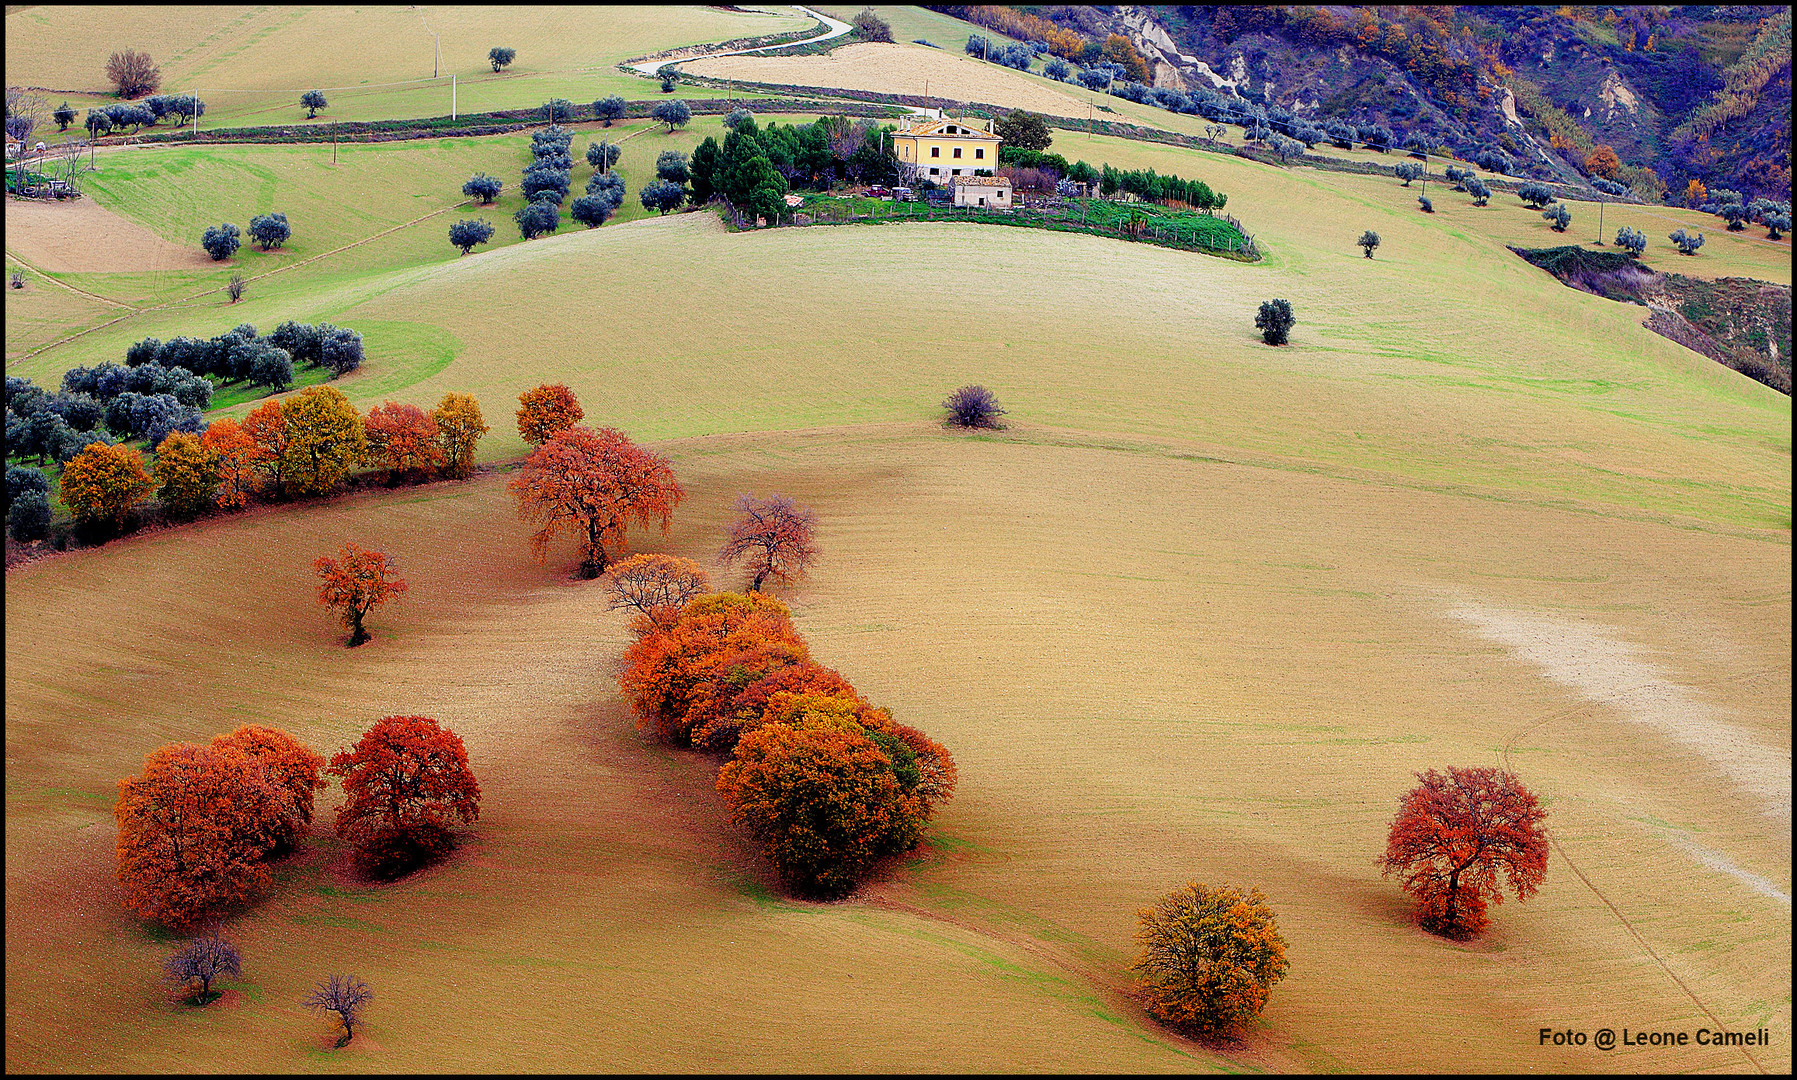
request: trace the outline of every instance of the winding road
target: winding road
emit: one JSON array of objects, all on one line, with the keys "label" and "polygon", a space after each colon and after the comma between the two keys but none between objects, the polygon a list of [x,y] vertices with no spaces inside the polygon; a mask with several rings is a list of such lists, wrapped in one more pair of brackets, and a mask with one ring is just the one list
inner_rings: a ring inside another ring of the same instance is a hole
[{"label": "winding road", "polygon": [[629,69],[647,76],[654,76],[661,67],[694,59],[746,54],[807,44],[833,39],[847,33],[852,29],[850,25],[805,7],[794,5],[795,10],[818,20],[828,28],[824,33],[802,40],[761,47],[710,52],[698,51],[689,55],[669,57],[628,65]]}]

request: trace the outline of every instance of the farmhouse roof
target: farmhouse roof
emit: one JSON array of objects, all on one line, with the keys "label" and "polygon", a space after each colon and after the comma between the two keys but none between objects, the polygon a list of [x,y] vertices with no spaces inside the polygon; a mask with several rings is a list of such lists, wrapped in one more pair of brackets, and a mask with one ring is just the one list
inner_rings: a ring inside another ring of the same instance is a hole
[{"label": "farmhouse roof", "polygon": [[1012,181],[1009,177],[996,176],[992,177],[963,175],[951,178],[951,186],[984,187],[1012,187]]},{"label": "farmhouse roof", "polygon": [[[897,130],[894,136],[905,137],[927,136],[955,138],[970,138],[982,141],[1001,142],[1002,138],[995,134],[972,127],[968,121],[956,118],[947,118],[938,120],[923,120]],[[951,134],[947,129],[952,128],[957,129]]]}]

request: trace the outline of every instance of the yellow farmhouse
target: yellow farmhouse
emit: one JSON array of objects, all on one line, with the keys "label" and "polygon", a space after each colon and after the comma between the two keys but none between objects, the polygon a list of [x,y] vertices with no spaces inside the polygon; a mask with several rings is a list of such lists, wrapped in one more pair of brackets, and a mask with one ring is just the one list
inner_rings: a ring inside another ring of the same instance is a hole
[{"label": "yellow farmhouse", "polygon": [[976,169],[996,172],[1000,137],[993,133],[991,120],[971,121],[960,118],[939,118],[915,123],[894,133],[893,144],[901,169],[915,168],[917,176],[946,185],[952,176],[973,175]]}]

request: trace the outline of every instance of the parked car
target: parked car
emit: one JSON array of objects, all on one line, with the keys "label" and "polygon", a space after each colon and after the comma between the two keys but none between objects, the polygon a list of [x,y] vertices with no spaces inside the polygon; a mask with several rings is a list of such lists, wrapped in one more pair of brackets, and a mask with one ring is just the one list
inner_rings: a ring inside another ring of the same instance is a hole
[{"label": "parked car", "polygon": [[875,185],[869,187],[867,193],[868,197],[881,198],[888,196],[889,192],[884,186]]},{"label": "parked car", "polygon": [[906,202],[912,202],[917,201],[917,195],[910,187],[898,187],[893,190],[893,195],[897,201]]}]

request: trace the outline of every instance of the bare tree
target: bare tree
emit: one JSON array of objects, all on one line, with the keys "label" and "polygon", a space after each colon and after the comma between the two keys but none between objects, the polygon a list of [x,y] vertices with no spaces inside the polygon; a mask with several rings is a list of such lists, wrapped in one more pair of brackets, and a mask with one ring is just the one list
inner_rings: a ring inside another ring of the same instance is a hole
[{"label": "bare tree", "polygon": [[106,74],[116,87],[121,98],[135,98],[154,91],[161,86],[161,73],[148,54],[128,49],[123,53],[112,53],[106,66]]},{"label": "bare tree", "polygon": [[611,595],[608,610],[634,609],[646,620],[645,627],[667,627],[689,599],[705,592],[709,586],[708,576],[703,568],[690,560],[663,554],[638,554],[614,565],[604,575]]},{"label": "bare tree", "polygon": [[246,290],[247,280],[241,273],[233,273],[226,287],[226,292],[233,304],[239,301]]},{"label": "bare tree", "polygon": [[47,101],[37,94],[24,91],[18,88],[8,88],[5,93],[5,113],[4,128],[6,135],[20,143],[15,190],[23,193],[25,186],[25,163],[29,155],[30,137],[35,130],[47,122],[49,115],[49,107]]},{"label": "bare tree", "polygon": [[819,554],[814,541],[815,515],[810,509],[799,506],[789,497],[775,493],[764,500],[756,500],[751,493],[738,495],[735,505],[739,517],[729,528],[719,561],[727,565],[745,557],[752,577],[750,591],[758,591],[766,578],[772,576],[783,582],[803,572]]},{"label": "bare tree", "polygon": [[326,982],[321,982],[302,1004],[315,1012],[329,1012],[338,1014],[345,1032],[335,1045],[339,1049],[352,1039],[354,1025],[360,1022],[360,1011],[373,997],[371,988],[364,982],[351,975],[332,974]]},{"label": "bare tree", "polygon": [[210,987],[215,979],[225,976],[241,978],[241,954],[235,945],[219,936],[215,930],[194,939],[167,960],[164,965],[165,977],[185,990],[192,990],[195,982],[199,983],[199,990],[188,1000],[203,1007],[213,999]]}]

